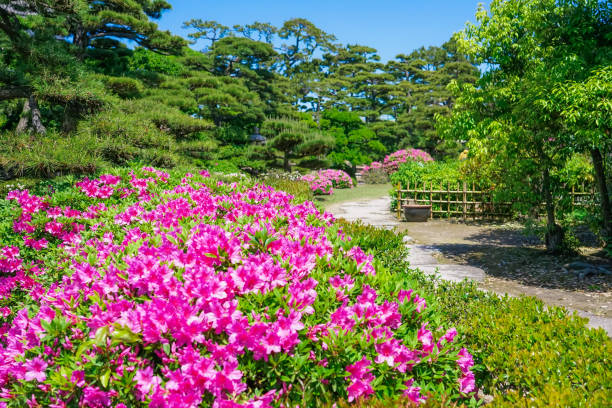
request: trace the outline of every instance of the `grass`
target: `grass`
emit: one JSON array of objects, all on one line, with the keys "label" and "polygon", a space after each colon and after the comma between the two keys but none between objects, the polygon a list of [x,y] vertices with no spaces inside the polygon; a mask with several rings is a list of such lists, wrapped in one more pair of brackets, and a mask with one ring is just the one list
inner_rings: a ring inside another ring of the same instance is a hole
[{"label": "grass", "polygon": [[316,196],[315,201],[321,205],[324,209],[328,209],[332,205],[344,202],[370,198],[375,198],[387,196],[392,187],[390,184],[361,184],[354,188],[350,189],[334,189],[333,195],[327,196]]}]

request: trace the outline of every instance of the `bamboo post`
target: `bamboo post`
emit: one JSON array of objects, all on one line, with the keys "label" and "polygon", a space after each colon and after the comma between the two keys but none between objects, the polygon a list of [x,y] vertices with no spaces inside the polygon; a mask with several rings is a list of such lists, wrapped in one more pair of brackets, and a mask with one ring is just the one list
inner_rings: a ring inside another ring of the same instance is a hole
[{"label": "bamboo post", "polygon": [[447,182],[447,217],[451,217],[450,206],[450,184],[451,183]]},{"label": "bamboo post", "polygon": [[475,192],[475,185],[473,181],[472,183],[471,196],[472,208],[473,220],[475,221],[477,216],[476,205],[476,199],[475,197],[477,196]]},{"label": "bamboo post", "polygon": [[[407,185],[407,195],[406,200],[409,201],[410,199],[410,183],[408,180]],[[409,204],[409,202],[406,203]]]},{"label": "bamboo post", "polygon": [[455,197],[454,197],[456,202],[455,205],[456,211],[458,212],[460,208],[459,205],[460,200],[461,186],[459,182],[458,182],[456,191],[454,193]]},{"label": "bamboo post", "polygon": [[434,181],[430,182],[430,187],[429,204],[431,205],[430,218],[431,219],[433,219],[433,182]]},{"label": "bamboo post", "polygon": [[467,203],[467,184],[464,180],[463,184],[463,188],[462,205],[463,218],[464,220],[466,219],[467,207],[466,209]]},{"label": "bamboo post", "polygon": [[398,192],[396,208],[397,210],[397,215],[398,221],[401,221],[401,209],[402,205],[401,198],[401,183],[398,182],[397,186]]},{"label": "bamboo post", "polygon": [[571,206],[572,212],[574,211],[575,199],[575,188],[572,184],[571,201]]}]

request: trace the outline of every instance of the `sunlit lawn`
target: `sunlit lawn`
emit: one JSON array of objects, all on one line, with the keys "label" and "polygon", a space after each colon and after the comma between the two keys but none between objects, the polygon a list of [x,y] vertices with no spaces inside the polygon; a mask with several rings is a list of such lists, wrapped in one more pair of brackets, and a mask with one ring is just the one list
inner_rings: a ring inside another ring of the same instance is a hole
[{"label": "sunlit lawn", "polygon": [[391,189],[391,184],[363,184],[351,189],[334,189],[333,195],[327,196],[317,196],[315,201],[321,204],[323,208],[327,208],[332,205],[335,204],[348,201],[354,201],[362,199],[383,197],[388,194]]}]

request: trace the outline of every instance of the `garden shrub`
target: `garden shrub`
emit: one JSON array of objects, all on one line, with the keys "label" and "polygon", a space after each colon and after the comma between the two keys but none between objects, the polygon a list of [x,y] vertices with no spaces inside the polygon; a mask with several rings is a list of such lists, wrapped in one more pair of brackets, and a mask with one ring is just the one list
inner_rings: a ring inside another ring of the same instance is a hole
[{"label": "garden shrub", "polygon": [[[390,175],[390,179],[393,189],[390,193],[392,200],[392,209],[395,209],[395,203],[397,196],[397,187],[415,189],[425,191],[425,193],[421,193],[416,198],[429,200],[429,190],[442,190],[461,191],[465,182],[468,190],[472,190],[472,186],[477,190],[488,190],[490,193],[490,199],[494,201],[497,197],[495,191],[489,188],[489,186],[481,184],[481,181],[473,174],[466,174],[463,170],[463,162],[456,160],[450,160],[448,161],[431,161],[427,162],[411,161],[404,163],[399,166],[398,170]],[[451,203],[450,205],[446,203],[432,203],[432,210],[446,210],[450,207],[451,211],[461,212],[461,204]],[[446,194],[440,193],[443,200],[447,199]],[[440,196],[436,192],[436,198]],[[487,197],[482,197],[485,201]],[[413,193],[410,197],[414,197]]]},{"label": "garden shrub", "polygon": [[457,161],[447,161],[439,162],[407,162],[399,166],[398,171],[390,175],[391,182],[395,187],[398,183],[405,189],[410,182],[411,188],[424,186],[428,188],[432,185],[436,188],[446,188],[448,184],[453,191],[461,186],[464,181],[471,183],[476,179],[465,177],[461,171],[461,162]]},{"label": "garden shrub", "polygon": [[51,131],[45,135],[40,135],[34,138],[27,134],[17,134],[10,132],[0,133],[0,173],[4,173],[1,178],[10,179],[18,177],[45,178],[53,177],[64,174],[92,174],[105,166],[96,148],[97,141],[92,136],[83,138],[72,135],[64,136]]},{"label": "garden shrub", "polygon": [[105,86],[112,92],[122,98],[132,98],[139,97],[143,90],[143,86],[142,82],[136,79],[127,77],[105,77]]},{"label": "garden shrub", "polygon": [[[467,348],[474,353],[476,379],[484,394],[493,396],[492,406],[507,407],[607,407],[612,397],[612,374],[611,370],[612,342],[603,329],[590,329],[585,326],[586,319],[570,314],[562,308],[546,306],[542,301],[532,297],[509,298],[482,291],[472,282],[457,283],[439,280],[410,269],[409,263],[405,262],[407,251],[401,242],[401,236],[391,231],[356,223],[343,225],[343,230],[352,237],[354,242],[366,248],[379,248],[373,252],[375,259],[390,269],[394,276],[407,275],[412,287],[417,287],[432,307],[428,320],[447,327],[455,326]],[[389,406],[403,406],[400,402],[384,401]],[[364,406],[383,406],[372,403]]]},{"label": "garden shrub", "polygon": [[[66,404],[87,407],[118,406],[223,407],[318,406],[340,400],[350,401],[371,397],[390,398],[402,395],[415,402],[440,398],[461,401],[474,393],[473,360],[453,329],[441,326],[427,299],[421,296],[410,274],[398,273],[355,245],[330,215],[318,211],[312,202],[291,205],[291,196],[264,186],[222,181],[206,171],[195,174],[144,169],[109,173],[39,197],[27,191],[12,191],[0,208],[12,215],[1,220],[5,224],[14,221],[12,232],[0,250],[2,330],[0,340],[2,401],[7,406]],[[362,238],[365,245],[377,245],[379,237]]]},{"label": "garden shrub", "polygon": [[299,204],[306,201],[311,201],[314,199],[314,195],[310,187],[306,182],[298,180],[297,181],[285,179],[276,179],[264,178],[263,183],[272,187],[276,189],[284,191],[290,194],[294,197],[292,201]]},{"label": "garden shrub", "polygon": [[362,179],[364,183],[369,184],[384,184],[389,182],[389,175],[381,168],[374,168],[370,167],[368,171],[362,171]]},{"label": "garden shrub", "polygon": [[204,139],[206,140],[201,140],[181,141],[177,146],[177,151],[185,155],[186,155],[203,159],[212,159],[213,153],[217,148],[219,144],[215,141],[210,139]]},{"label": "garden shrub", "polygon": [[328,169],[326,170],[320,170],[316,172],[305,175],[301,179],[309,183],[312,190],[315,195],[333,194],[334,187],[340,189],[353,187],[353,181],[347,173],[341,170]]},{"label": "garden shrub", "polygon": [[425,151],[418,149],[401,149],[384,157],[383,163],[376,161],[372,162],[369,166],[364,166],[363,170],[363,174],[366,174],[372,171],[377,172],[381,170],[389,175],[397,171],[400,165],[404,163],[416,162],[421,163],[432,162],[433,158]]},{"label": "garden shrub", "polygon": [[436,288],[439,310],[447,319],[448,324],[455,324],[463,329],[464,340],[475,353],[475,358],[487,369],[478,375],[486,391],[498,399],[494,406],[575,406],[604,407],[612,398],[612,375],[610,371],[612,350],[612,343],[603,329],[593,330],[585,327],[586,320],[577,316],[569,316],[565,309],[545,306],[542,301],[532,297],[500,298],[496,295],[482,292],[470,284],[454,285],[445,283]]}]

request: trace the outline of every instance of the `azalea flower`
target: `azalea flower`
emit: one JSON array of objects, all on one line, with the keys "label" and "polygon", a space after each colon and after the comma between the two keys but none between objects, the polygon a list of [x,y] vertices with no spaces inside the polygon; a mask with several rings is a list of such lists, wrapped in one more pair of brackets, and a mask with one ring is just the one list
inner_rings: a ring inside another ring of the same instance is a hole
[{"label": "azalea flower", "polygon": [[47,369],[48,365],[42,358],[38,357],[34,357],[33,359],[26,361],[25,366],[26,372],[24,377],[26,381],[31,381],[35,380],[39,382],[45,381],[46,377],[45,369]]}]

